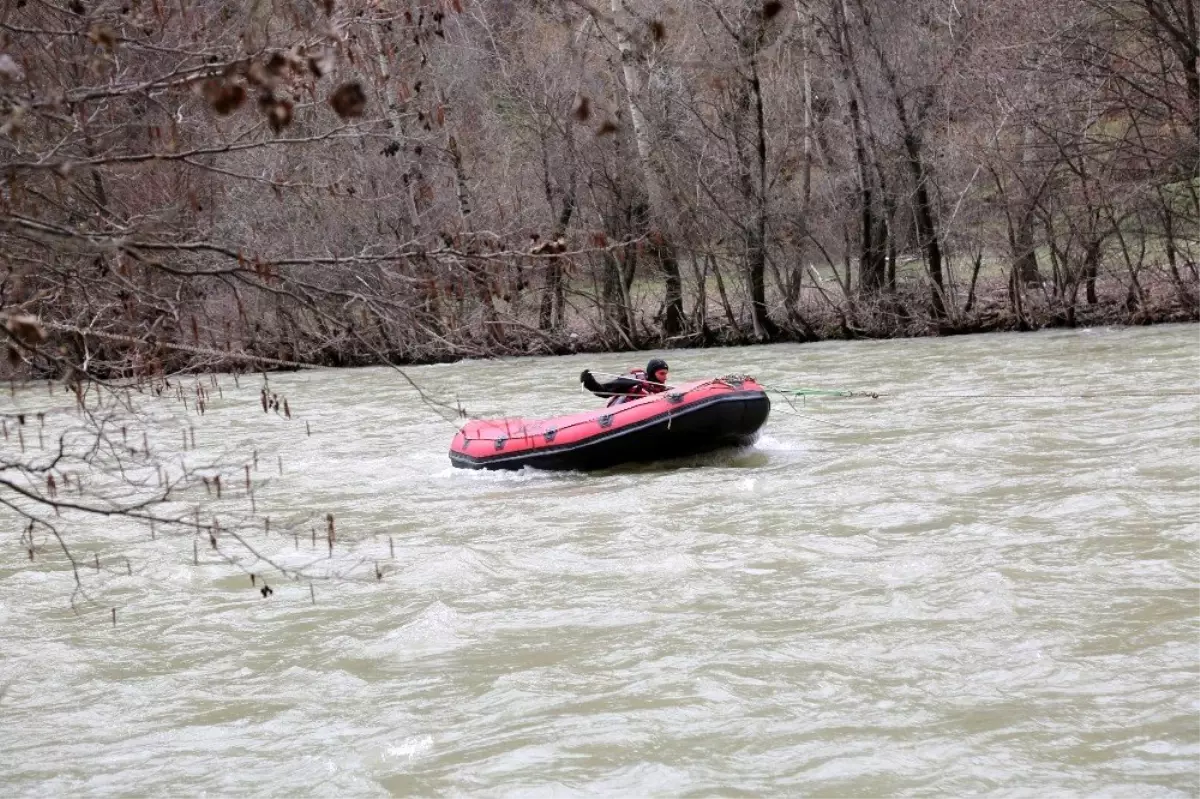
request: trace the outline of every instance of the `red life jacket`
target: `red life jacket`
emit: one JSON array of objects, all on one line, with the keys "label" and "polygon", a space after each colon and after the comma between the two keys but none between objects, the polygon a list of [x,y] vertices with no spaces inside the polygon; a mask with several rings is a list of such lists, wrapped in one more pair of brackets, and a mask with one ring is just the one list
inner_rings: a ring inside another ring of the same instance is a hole
[{"label": "red life jacket", "polygon": [[630,393],[616,396],[609,400],[606,406],[610,407],[640,399],[648,395],[664,391],[666,387],[653,382],[647,382],[647,377],[644,369],[636,367],[631,369],[622,377],[638,381],[639,385],[632,389]]}]

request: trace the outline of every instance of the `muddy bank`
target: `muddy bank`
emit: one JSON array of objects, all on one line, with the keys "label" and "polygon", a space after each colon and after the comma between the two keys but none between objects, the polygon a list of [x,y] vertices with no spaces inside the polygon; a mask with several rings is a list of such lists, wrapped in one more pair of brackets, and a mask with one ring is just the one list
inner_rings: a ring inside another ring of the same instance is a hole
[{"label": "muddy bank", "polygon": [[296,324],[280,330],[265,330],[252,341],[170,341],[154,337],[113,336],[72,327],[58,330],[52,342],[67,358],[40,368],[37,363],[5,364],[8,377],[63,378],[58,366],[65,362],[88,363],[88,374],[96,378],[130,378],[183,373],[282,371],[310,367],[408,366],[481,358],[732,346],[786,342],[903,338],[1076,327],[1141,325],[1200,321],[1200,283],[1189,274],[1186,282],[1162,273],[1144,274],[1133,291],[1126,280],[1098,280],[1092,297],[1080,288],[1072,293],[1046,284],[1012,287],[1004,280],[981,281],[964,297],[951,297],[943,316],[932,314],[928,291],[918,284],[871,297],[845,297],[814,286],[789,307],[779,302],[770,309],[773,331],[756,331],[747,308],[691,309],[685,333],[668,337],[662,332],[662,311],[642,306],[627,329],[604,324],[600,308],[581,302],[577,313],[558,328],[540,329],[535,321],[499,314],[484,316],[458,309],[459,315],[424,319],[419,325],[380,321],[373,326],[315,327]]},{"label": "muddy bank", "polygon": [[[544,330],[502,318],[490,327],[490,335],[430,346],[432,342],[413,342],[417,345],[383,349],[361,341],[314,349],[306,354],[306,362],[326,366],[414,365],[452,362],[468,358],[529,355],[558,355],[660,349],[698,348],[786,342],[796,343],[835,340],[903,338],[1080,327],[1143,325],[1200,321],[1200,292],[1196,283],[1181,285],[1164,278],[1142,280],[1140,293],[1131,293],[1124,282],[1114,281],[1097,285],[1094,303],[1079,295],[1073,303],[1066,294],[1056,295],[1051,286],[1024,286],[1015,294],[1006,281],[981,282],[962,307],[950,306],[942,319],[930,313],[927,293],[910,290],[876,298],[834,301],[826,294],[809,295],[788,312],[781,308],[772,309],[776,332],[755,334],[749,317],[729,319],[710,314],[706,322],[679,336],[663,336],[652,318],[629,332],[601,331],[577,322],[565,330]],[[292,354],[291,346],[274,353]]]}]

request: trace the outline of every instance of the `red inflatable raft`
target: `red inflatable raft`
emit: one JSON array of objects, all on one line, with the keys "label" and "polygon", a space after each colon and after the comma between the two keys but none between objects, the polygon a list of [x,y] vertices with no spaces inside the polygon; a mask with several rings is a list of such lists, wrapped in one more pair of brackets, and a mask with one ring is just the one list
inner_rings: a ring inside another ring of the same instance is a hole
[{"label": "red inflatable raft", "polygon": [[749,377],[727,377],[685,384],[654,395],[610,407],[544,420],[514,418],[469,421],[453,439],[449,455],[454,467],[477,469],[519,469],[526,466],[549,470],[592,470],[629,462],[660,460],[752,444],[769,414],[770,403],[762,386]]}]

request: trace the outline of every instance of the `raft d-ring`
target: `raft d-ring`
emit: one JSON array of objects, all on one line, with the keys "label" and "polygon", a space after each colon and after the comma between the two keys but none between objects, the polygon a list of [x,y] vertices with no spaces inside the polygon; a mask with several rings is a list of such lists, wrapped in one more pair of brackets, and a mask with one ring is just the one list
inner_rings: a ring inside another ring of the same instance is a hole
[{"label": "raft d-ring", "polygon": [[684,394],[681,392],[675,392],[673,393],[669,393],[667,396],[668,401],[674,404],[681,403],[684,399]]},{"label": "raft d-ring", "polygon": [[599,426],[603,429],[606,429],[612,426],[613,420],[613,414],[605,414],[598,417]]},{"label": "raft d-ring", "polygon": [[544,431],[544,438],[546,442],[551,442],[555,439],[557,432],[557,428],[551,428]]},{"label": "raft d-ring", "polygon": [[499,450],[504,448],[508,439],[503,437],[495,439],[494,449]]}]

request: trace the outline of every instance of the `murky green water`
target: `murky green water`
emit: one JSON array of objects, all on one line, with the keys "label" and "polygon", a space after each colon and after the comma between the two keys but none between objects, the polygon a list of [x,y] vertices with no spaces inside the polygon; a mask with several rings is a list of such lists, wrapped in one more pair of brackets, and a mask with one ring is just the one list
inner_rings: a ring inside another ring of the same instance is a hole
[{"label": "murky green water", "polygon": [[[95,601],[71,612],[71,578],[49,546],[31,565],[10,515],[0,530],[0,787],[6,795],[571,796],[833,795],[1196,796],[1200,790],[1200,397],[1164,392],[1200,389],[1200,330],[1189,326],[667,353],[675,380],[745,371],[774,386],[819,386],[883,392],[881,399],[823,399],[792,410],[779,399],[759,445],[744,453],[594,475],[453,471],[445,454],[454,428],[431,412],[396,373],[380,369],[271,376],[296,418],[262,414],[255,380],[230,383],[195,426],[200,457],[226,453],[226,486],[240,487],[241,465],[258,449],[256,511],[276,525],[251,543],[281,562],[352,579],[272,583],[276,593],[263,600],[244,575],[182,537],[95,520],[71,533],[76,553],[103,558],[101,575],[84,575]],[[472,414],[548,415],[591,407],[576,380],[582,367],[616,371],[645,361],[643,354],[470,363],[408,370],[433,395],[459,398]],[[32,412],[49,400],[34,391],[3,402]],[[324,513],[337,516],[337,546],[328,558]],[[318,537],[281,532],[289,523]],[[176,427],[154,447],[179,441]]]}]

